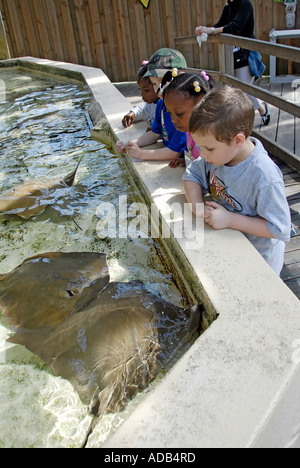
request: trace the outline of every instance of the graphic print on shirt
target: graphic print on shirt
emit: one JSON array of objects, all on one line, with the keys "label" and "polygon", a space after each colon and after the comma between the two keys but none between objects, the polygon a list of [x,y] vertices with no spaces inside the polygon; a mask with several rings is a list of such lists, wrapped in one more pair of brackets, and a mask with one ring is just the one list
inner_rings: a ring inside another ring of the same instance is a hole
[{"label": "graphic print on shirt", "polygon": [[164,113],[162,108],[161,113],[161,118],[162,132],[162,136],[164,140],[169,141],[168,134],[165,126],[164,119]]},{"label": "graphic print on shirt", "polygon": [[230,211],[239,213],[243,211],[243,206],[235,199],[228,193],[228,188],[221,179],[218,178],[214,172],[212,172],[209,177],[210,187],[210,193],[212,197],[215,202],[220,204],[226,208]]}]

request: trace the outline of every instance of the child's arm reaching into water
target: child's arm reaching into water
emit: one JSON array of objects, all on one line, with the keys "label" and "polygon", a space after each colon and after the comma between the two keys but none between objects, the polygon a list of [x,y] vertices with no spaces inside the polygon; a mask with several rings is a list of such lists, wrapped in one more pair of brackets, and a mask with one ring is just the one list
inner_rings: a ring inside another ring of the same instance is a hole
[{"label": "child's arm reaching into water", "polygon": [[141,136],[139,139],[131,141],[123,142],[119,140],[116,144],[116,149],[119,154],[123,153],[128,151],[128,147],[129,143],[133,143],[139,146],[147,146],[156,143],[160,136],[150,131]]},{"label": "child's arm reaching into water", "polygon": [[161,136],[151,131],[149,131],[143,135],[137,140],[124,143],[119,141],[116,144],[116,148],[119,153],[128,152],[129,156],[136,159],[147,160],[170,160],[174,159],[181,154],[166,147],[162,148],[154,149],[142,149],[143,147],[153,145]]},{"label": "child's arm reaching into water", "polygon": [[127,151],[130,157],[137,159],[144,160],[151,160],[155,161],[156,160],[167,161],[172,160],[178,157],[181,154],[166,147],[162,148],[154,149],[143,149],[138,146],[136,142],[129,141],[127,147]]}]

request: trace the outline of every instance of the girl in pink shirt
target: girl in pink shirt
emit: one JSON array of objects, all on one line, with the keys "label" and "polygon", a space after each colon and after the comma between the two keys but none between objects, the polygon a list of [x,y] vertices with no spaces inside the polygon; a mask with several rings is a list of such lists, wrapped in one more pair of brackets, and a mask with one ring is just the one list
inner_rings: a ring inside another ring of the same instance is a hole
[{"label": "girl in pink shirt", "polygon": [[[187,134],[187,149],[185,153],[186,166],[195,159],[199,158],[200,154],[200,149],[194,141],[188,131],[189,118],[195,105],[213,88],[213,81],[204,70],[198,75],[191,73],[183,73],[176,75],[176,70],[169,73],[175,78],[170,78],[170,84],[165,88],[163,96],[164,102],[168,111],[171,115],[172,121],[177,131],[188,133]],[[171,162],[173,168],[175,167],[184,165],[184,161],[181,157]]]}]

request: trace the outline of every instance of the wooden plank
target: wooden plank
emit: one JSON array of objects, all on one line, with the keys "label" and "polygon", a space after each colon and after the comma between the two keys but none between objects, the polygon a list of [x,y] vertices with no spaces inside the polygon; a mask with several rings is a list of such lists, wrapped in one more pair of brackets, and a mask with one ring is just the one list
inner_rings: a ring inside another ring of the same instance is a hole
[{"label": "wooden plank", "polygon": [[[212,12],[211,10],[212,15],[206,19],[208,20],[207,26],[212,26],[217,23],[219,19],[221,16],[224,6],[224,2],[219,0],[213,0],[212,5]],[[215,68],[217,61],[218,63],[220,58],[219,55],[219,48],[217,47],[213,47],[212,49],[209,45],[208,49],[209,51],[209,57],[210,69],[217,69]]]},{"label": "wooden plank", "polygon": [[[199,48],[197,43],[194,47],[196,49],[195,53],[198,57],[194,64],[194,67],[211,69],[209,62],[209,48],[206,42]],[[194,30],[190,33],[195,35],[195,29],[197,26],[209,24],[207,22],[207,3],[200,0],[197,0],[196,5],[196,17],[197,21],[194,24]],[[219,69],[218,67],[215,69]],[[217,59],[218,61],[218,56]]]},{"label": "wooden plank", "polygon": [[[295,140],[294,125],[295,123],[294,116],[280,109],[279,113],[279,117],[276,142],[280,145],[283,146],[293,153],[295,152]],[[287,99],[291,100],[291,89],[290,85],[282,85],[281,96],[283,96]]]},{"label": "wooden plank", "polygon": [[[298,246],[299,248],[285,253],[285,264],[286,266],[293,265],[298,264],[297,269],[299,269],[299,278],[300,276],[300,246],[298,243]],[[298,240],[299,242],[299,239]]]},{"label": "wooden plank", "polygon": [[4,18],[6,18],[2,15],[6,14],[4,12],[3,2],[1,0],[0,2],[0,59],[9,59],[11,58],[10,47],[10,39],[7,32],[7,26],[5,23]]},{"label": "wooden plank", "polygon": [[[256,50],[263,54],[272,55],[282,58],[286,60],[290,60],[295,62],[300,63],[300,51],[297,47],[292,47],[279,44],[274,44],[264,41],[225,34],[220,34],[218,35],[210,35],[208,38],[208,44],[218,44],[220,43],[245,48],[249,50]],[[193,44],[196,39],[195,34],[190,36],[182,37],[176,37],[176,44]]]},{"label": "wooden plank", "polygon": [[82,58],[79,59],[79,49],[77,53],[75,34],[76,34],[75,25],[72,21],[71,11],[70,9],[72,6],[72,2],[62,2],[56,0],[56,6],[58,14],[58,18],[59,22],[62,39],[62,45],[64,52],[67,56],[66,61],[73,63],[82,63]]},{"label": "wooden plank", "polygon": [[[144,59],[140,57],[145,57],[144,53],[140,54],[140,44],[145,41],[134,40],[134,38],[139,38],[141,33],[144,37],[145,32],[144,17],[144,9],[136,8],[136,2],[129,2],[127,6],[128,6],[129,26],[130,33],[132,46],[133,66],[128,75],[128,80],[136,80],[137,71],[140,67]],[[137,12],[138,16],[135,16]]]},{"label": "wooden plank", "polygon": [[[206,4],[206,24],[203,26],[211,26],[216,23],[216,16],[214,10],[214,6],[213,2],[208,3],[210,4]],[[209,69],[213,69],[213,59],[215,52],[215,47],[214,47],[212,42],[208,40],[207,44],[206,45],[208,53],[208,65]]]},{"label": "wooden plank", "polygon": [[150,8],[146,9],[146,38],[148,46],[148,58],[157,50],[161,48],[166,45],[163,24],[164,18],[161,13],[162,0],[151,0]]},{"label": "wooden plank", "polygon": [[121,28],[120,32],[121,36],[119,40],[124,46],[123,51],[124,49],[124,57],[126,74],[125,79],[129,81],[129,80],[133,79],[136,75],[136,68],[133,53],[133,48],[127,45],[132,44],[133,40],[131,33],[129,15],[129,11],[127,6],[127,2],[124,2],[124,0],[118,0],[118,8],[120,16],[120,24]]},{"label": "wooden plank", "polygon": [[5,17],[10,17],[10,35],[12,46],[12,51],[13,57],[22,56],[27,55],[27,52],[23,30],[17,7],[16,1],[6,1],[6,9]]},{"label": "wooden plank", "polygon": [[111,71],[112,69],[111,77],[112,81],[124,81],[124,77],[126,77],[126,66],[124,60],[124,56],[122,39],[119,45],[120,29],[120,20],[118,12],[118,6],[115,2],[115,0],[106,0],[104,5],[103,14],[105,19],[107,34],[108,54],[109,52],[111,63]]},{"label": "wooden plank", "polygon": [[[281,278],[282,278],[284,282],[286,282],[290,284],[296,279],[300,279],[300,263],[293,263],[295,264],[285,265],[284,267],[281,274]],[[292,281],[288,281],[291,280],[293,280]]]},{"label": "wooden plank", "polygon": [[[297,236],[292,237],[289,243],[286,243],[286,248],[285,252],[287,253],[296,250],[298,250],[300,245],[300,239],[299,235]],[[299,260],[300,262],[300,259]]]},{"label": "wooden plank", "polygon": [[269,34],[270,30],[274,27],[273,22],[272,14],[273,10],[273,6],[274,0],[256,0],[255,5],[255,37],[260,40],[269,41]]},{"label": "wooden plank", "polygon": [[165,30],[166,46],[169,47],[174,48],[175,45],[176,29],[175,15],[174,2],[173,0],[164,0],[165,16],[165,20],[164,22],[165,26]]},{"label": "wooden plank", "polygon": [[300,106],[294,103],[290,102],[283,98],[275,95],[268,91],[262,89],[257,86],[244,83],[233,77],[229,75],[220,75],[220,81],[230,84],[241,89],[245,92],[265,101],[285,111],[286,112],[296,116],[296,117],[300,117]]},{"label": "wooden plank", "polygon": [[[300,156],[300,119],[296,117],[295,122],[295,153]],[[299,85],[296,87],[295,85],[294,92],[294,102],[298,105],[300,105],[300,82],[299,80]]]},{"label": "wooden plank", "polygon": [[[278,3],[279,2],[274,2],[273,11],[273,22],[274,26],[273,27],[277,30],[285,30],[286,28],[285,15],[285,9],[283,5]],[[281,60],[285,58],[283,56],[276,61],[277,69],[277,73],[280,74],[286,74],[287,72],[287,64],[286,60]]]},{"label": "wooden plank", "polygon": [[82,60],[82,65],[92,66],[93,62],[90,43],[89,33],[90,27],[89,29],[86,16],[86,12],[85,10],[87,5],[85,1],[81,0],[74,0],[74,6],[75,16],[77,23],[78,30],[79,36],[79,43],[77,43],[77,51],[79,46],[81,50]]},{"label": "wooden plank", "polygon": [[51,51],[51,55],[54,60],[64,60],[64,55],[62,45],[62,41],[60,33],[60,29],[58,20],[57,16],[57,12],[54,0],[47,0],[47,2],[43,2],[44,9],[45,15],[45,20],[48,26],[49,30],[49,38]]},{"label": "wooden plank", "polygon": [[[173,47],[175,47],[175,39],[179,30],[182,35],[190,34],[195,28],[192,25],[192,14],[193,6],[190,0],[187,0],[184,4],[179,0],[174,0],[174,17],[176,20],[175,30],[172,33]],[[194,62],[194,46],[190,47],[188,46],[184,47],[184,45],[181,50],[186,60],[188,65],[192,65]]]},{"label": "wooden plank", "polygon": [[90,48],[92,59],[93,66],[101,68],[101,64],[105,63],[105,57],[103,44],[103,40],[101,34],[99,13],[98,8],[98,4],[97,0],[90,0],[86,5],[87,24],[89,29],[90,37]]},{"label": "wooden plank", "polygon": [[40,54],[36,38],[34,25],[32,20],[31,13],[27,0],[22,1],[18,0],[17,5],[18,14],[21,22],[24,38],[26,46],[27,55],[30,55],[38,58]]},{"label": "wooden plank", "polygon": [[146,37],[146,24],[145,11],[141,6],[140,2],[136,1],[133,6],[135,20],[136,36],[139,40],[134,41],[138,47],[138,54],[136,58],[135,57],[136,69],[138,69],[141,65],[144,60],[148,60],[149,56],[148,46],[146,41],[139,39]]},{"label": "wooden plank", "polygon": [[[269,34],[270,30],[274,27],[273,20],[273,8],[274,0],[256,0],[255,4],[255,37],[260,40],[269,41]],[[262,53],[262,59],[267,68],[266,70],[266,74],[270,73],[269,72],[269,54]]]},{"label": "wooden plank", "polygon": [[[108,16],[107,17],[108,20],[112,20],[115,24],[116,28],[114,36],[114,43],[113,56],[116,62],[116,66],[119,71],[119,76],[121,77],[121,81],[127,81],[127,72],[125,54],[125,42],[123,39],[121,28],[121,16],[119,8],[118,0],[114,0],[112,3],[113,5],[113,9],[114,17]],[[109,25],[107,24],[108,31],[109,31]],[[113,27],[113,23],[112,25],[110,27]]]},{"label": "wooden plank", "polygon": [[100,64],[100,68],[106,73],[111,80],[113,80],[113,70],[110,52],[109,45],[109,34],[107,28],[105,16],[106,7],[103,1],[97,0],[98,11],[99,11],[100,28],[102,40],[104,55],[103,60]]},{"label": "wooden plank", "polygon": [[266,150],[273,154],[290,166],[296,170],[300,172],[300,157],[299,157],[285,148],[276,143],[272,140],[268,138],[262,133],[256,132],[258,131],[253,130],[252,135],[260,140],[264,146]]},{"label": "wooden plank", "polygon": [[288,281],[285,282],[286,284],[297,297],[300,298],[300,279],[298,278],[299,279],[295,279]]},{"label": "wooden plank", "polygon": [[[262,133],[275,142],[276,137],[277,133],[278,119],[278,115],[279,109],[273,105],[269,104],[270,111],[271,117],[271,121],[269,125],[265,127],[262,123],[262,120],[258,112],[256,112],[255,120],[255,124],[254,126],[255,130]],[[280,86],[280,90],[277,91],[281,94],[281,85],[272,85],[267,83],[260,85],[261,88],[273,93],[275,90],[275,86],[279,87]]]},{"label": "wooden plank", "polygon": [[32,0],[33,4],[33,8],[32,12],[34,20],[34,24],[36,25],[36,33],[38,42],[40,45],[40,57],[48,59],[53,59],[50,41],[48,31],[48,26],[44,9],[45,2],[41,0]]}]

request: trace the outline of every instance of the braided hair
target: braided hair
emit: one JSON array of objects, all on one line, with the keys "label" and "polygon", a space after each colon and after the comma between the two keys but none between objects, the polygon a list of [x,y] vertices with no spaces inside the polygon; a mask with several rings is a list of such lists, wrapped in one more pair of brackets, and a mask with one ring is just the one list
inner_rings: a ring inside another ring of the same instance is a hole
[{"label": "braided hair", "polygon": [[170,91],[175,91],[178,93],[184,94],[188,97],[193,97],[198,98],[205,95],[212,89],[214,84],[212,78],[204,72],[198,74],[190,73],[180,73],[174,78],[171,71],[167,72],[163,79],[165,83],[169,82],[169,85],[164,89],[163,98],[164,100]]}]

